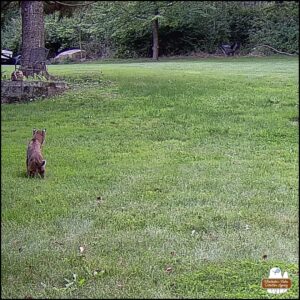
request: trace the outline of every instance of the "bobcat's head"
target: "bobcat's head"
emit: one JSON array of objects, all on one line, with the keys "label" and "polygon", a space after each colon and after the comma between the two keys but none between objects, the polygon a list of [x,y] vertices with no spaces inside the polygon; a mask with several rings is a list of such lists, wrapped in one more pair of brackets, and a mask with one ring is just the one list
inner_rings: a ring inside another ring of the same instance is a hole
[{"label": "bobcat's head", "polygon": [[33,138],[37,139],[40,143],[42,145],[44,143],[46,134],[46,129],[40,130],[33,129]]}]

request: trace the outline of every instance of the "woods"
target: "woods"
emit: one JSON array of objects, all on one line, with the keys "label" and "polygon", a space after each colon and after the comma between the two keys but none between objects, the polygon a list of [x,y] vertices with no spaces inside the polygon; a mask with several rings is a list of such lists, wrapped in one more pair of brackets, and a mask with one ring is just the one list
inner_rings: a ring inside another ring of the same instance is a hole
[{"label": "woods", "polygon": [[[90,5],[74,6],[71,13],[63,14],[63,5],[50,10],[48,1],[43,1],[45,5],[45,45],[49,50],[52,57],[60,51],[67,48],[80,48],[86,50],[89,58],[126,58],[151,57],[156,60],[159,56],[190,55],[198,52],[215,53],[221,43],[230,43],[239,42],[241,45],[240,54],[248,54],[255,47],[259,45],[267,45],[279,51],[294,54],[298,54],[299,26],[299,4],[295,1],[243,1],[239,2],[227,1],[212,2],[206,1],[120,1],[90,2]],[[2,49],[10,49],[16,54],[21,52],[21,8],[15,5],[1,15],[2,26],[1,31],[2,35],[1,44]],[[274,53],[271,48],[260,49],[267,54]],[[63,1],[68,4],[75,1]],[[21,1],[25,3],[31,1]]]},{"label": "woods", "polygon": [[22,25],[22,54],[21,67],[25,76],[33,75],[33,70],[29,70],[29,64],[31,52],[32,48],[44,47],[45,45],[44,17],[43,10],[43,1],[21,1]]}]

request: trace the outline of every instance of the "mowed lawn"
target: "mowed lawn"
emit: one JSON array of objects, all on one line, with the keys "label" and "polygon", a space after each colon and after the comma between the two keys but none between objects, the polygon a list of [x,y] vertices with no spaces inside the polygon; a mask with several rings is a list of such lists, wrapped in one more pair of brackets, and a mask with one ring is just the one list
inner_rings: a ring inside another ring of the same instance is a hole
[{"label": "mowed lawn", "polygon": [[[272,57],[267,58],[238,58],[163,60],[159,62],[133,61],[60,65],[49,65],[49,71],[70,83],[71,89],[61,96],[19,104],[1,105],[1,149],[1,217],[1,298],[253,298],[298,298],[298,151],[298,58]],[[43,152],[47,163],[45,180],[26,178],[26,148],[34,128],[47,128],[47,134]],[[270,269],[277,266],[292,279],[292,287],[287,293],[275,296],[261,288],[261,279],[268,278]]]}]

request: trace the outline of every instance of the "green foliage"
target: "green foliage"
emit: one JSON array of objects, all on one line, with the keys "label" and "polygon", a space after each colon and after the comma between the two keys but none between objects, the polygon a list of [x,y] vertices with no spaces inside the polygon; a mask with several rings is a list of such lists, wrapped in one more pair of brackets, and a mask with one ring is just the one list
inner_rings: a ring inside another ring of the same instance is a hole
[{"label": "green foliage", "polygon": [[21,17],[18,12],[17,10],[16,10],[14,15],[2,26],[1,27],[1,49],[6,49],[10,50],[14,52],[14,54],[20,53],[21,49],[21,36],[22,32]]},{"label": "green foliage", "polygon": [[[54,48],[56,52],[71,47],[81,48],[86,50],[88,57],[106,57],[111,55],[109,48],[111,43],[109,39],[110,33],[109,29],[105,25],[108,19],[103,20],[103,14],[96,8],[90,11],[88,7],[84,7],[74,12],[72,17],[61,17],[58,12],[54,14],[46,16],[45,24],[46,32],[46,43],[49,48]],[[100,2],[101,7],[105,4]]]},{"label": "green foliage", "polygon": [[292,53],[298,53],[299,33],[299,4],[294,1],[284,1],[281,5],[275,4],[257,12],[253,20],[253,25],[250,31],[250,39],[251,45],[267,44],[281,51]]},{"label": "green foliage", "polygon": [[228,6],[229,29],[228,29],[231,41],[240,41],[243,45],[247,46],[249,43],[249,36],[253,23],[254,18],[259,14],[259,10],[263,9],[258,7],[253,7],[249,8],[249,7],[240,6],[238,2],[236,3],[232,3],[232,5]]},{"label": "green foliage", "polygon": [[[159,25],[159,52],[161,56],[178,55],[201,51],[215,53],[220,43],[231,43],[238,41],[242,44],[242,53],[248,53],[255,45],[267,44],[281,51],[297,53],[299,36],[299,4],[294,1],[284,1],[281,5],[273,1],[245,4],[249,2],[228,1],[115,1],[97,1],[92,5],[84,6],[74,10],[72,15],[62,16],[60,12],[56,12],[45,17],[46,38],[46,46],[51,49],[50,56],[54,56],[59,50],[72,47],[81,48],[87,51],[87,56],[91,58],[104,58],[111,57],[126,58],[151,57],[152,51],[152,22],[157,18]],[[2,46],[16,52],[20,51],[20,38],[21,30],[20,15],[16,7],[14,11],[9,13],[2,29]]]},{"label": "green foliage", "polygon": [[59,14],[58,12],[51,15],[46,16],[45,22],[46,34],[46,45],[57,44],[60,46],[59,50],[78,44],[78,34],[77,29],[80,24],[78,24],[76,18],[69,18],[65,17],[59,18]]}]

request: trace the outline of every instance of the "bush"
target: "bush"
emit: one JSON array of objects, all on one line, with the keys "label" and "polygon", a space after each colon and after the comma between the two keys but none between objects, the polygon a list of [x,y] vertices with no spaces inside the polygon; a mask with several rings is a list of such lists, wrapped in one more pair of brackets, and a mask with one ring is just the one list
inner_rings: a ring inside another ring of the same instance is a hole
[{"label": "bush", "polygon": [[284,2],[281,4],[274,3],[270,6],[263,10],[259,10],[255,16],[250,33],[250,44],[252,47],[264,44],[271,46],[281,51],[293,53],[298,53],[299,33],[299,5],[295,2]]}]

